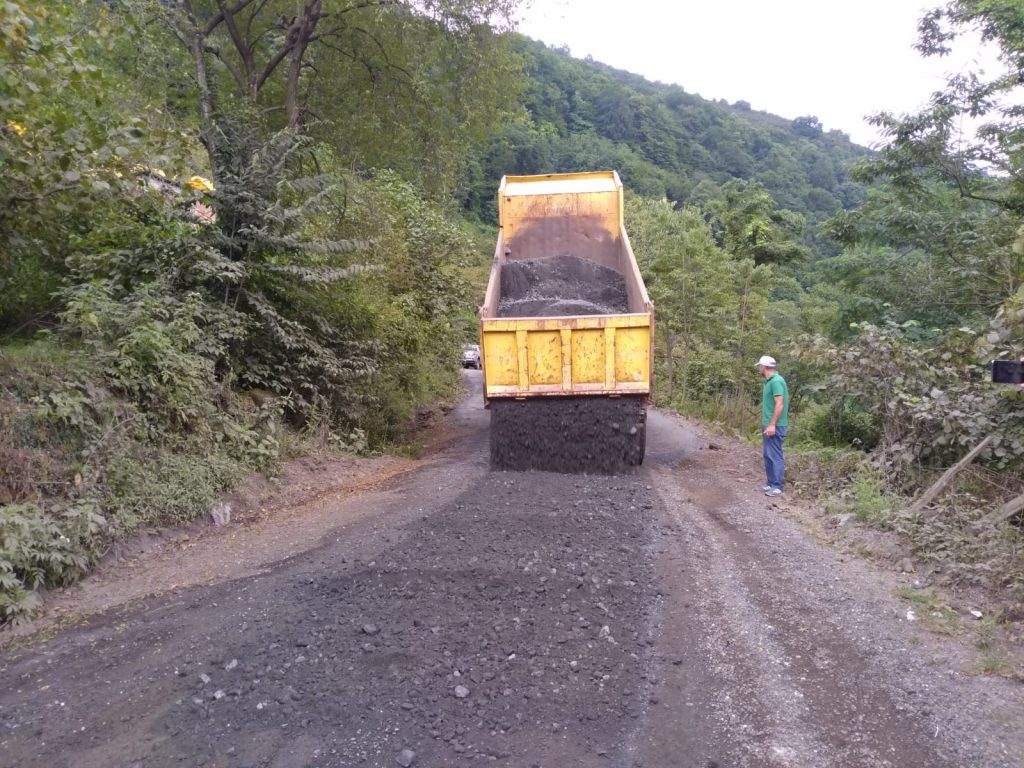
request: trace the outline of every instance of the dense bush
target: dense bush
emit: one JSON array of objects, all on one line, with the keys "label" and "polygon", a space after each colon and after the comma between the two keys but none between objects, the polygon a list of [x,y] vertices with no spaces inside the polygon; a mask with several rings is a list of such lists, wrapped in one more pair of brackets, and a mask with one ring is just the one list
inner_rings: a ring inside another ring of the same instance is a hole
[{"label": "dense bush", "polygon": [[810,438],[823,445],[851,446],[865,450],[871,450],[877,445],[879,438],[879,427],[874,417],[850,398],[838,398],[829,403],[806,403],[800,411],[799,428]]},{"label": "dense bush", "polygon": [[[255,236],[250,265],[224,257],[223,228],[188,221],[159,199],[137,201],[144,216],[115,218],[79,238],[69,258],[69,284],[60,294],[59,330],[52,339],[11,353],[0,370],[4,387],[2,457],[14,471],[0,474],[0,492],[5,526],[0,533],[0,554],[6,615],[11,618],[32,607],[34,588],[71,581],[118,539],[145,525],[186,521],[206,512],[218,496],[245,472],[268,467],[278,457],[282,415],[296,428],[313,421],[340,446],[357,442],[363,448],[391,439],[417,405],[452,391],[468,289],[462,271],[478,257],[466,232],[394,175],[380,174],[370,180],[352,176],[320,181],[318,189],[344,186],[347,206],[343,217],[323,218],[323,209],[309,209],[301,230],[294,235],[267,225]],[[316,232],[326,254],[309,246]],[[265,209],[274,215],[281,207],[271,202]]]},{"label": "dense bush", "polygon": [[828,390],[836,397],[827,405],[829,417],[852,411],[854,426],[875,443],[874,460],[886,469],[890,480],[911,488],[927,476],[921,469],[948,466],[990,434],[994,440],[983,458],[1000,468],[1019,466],[1024,456],[1024,393],[988,383],[984,350],[980,356],[975,345],[980,341],[986,351],[985,336],[958,329],[926,346],[913,341],[916,325],[912,324],[881,327],[860,325],[858,337],[840,347],[809,339],[801,346],[801,355],[832,360],[833,372]]}]

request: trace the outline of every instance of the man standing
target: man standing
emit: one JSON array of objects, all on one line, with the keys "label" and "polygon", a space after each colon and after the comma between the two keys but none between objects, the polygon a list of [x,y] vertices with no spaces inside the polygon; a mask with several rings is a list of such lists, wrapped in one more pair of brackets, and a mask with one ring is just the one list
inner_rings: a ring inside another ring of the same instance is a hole
[{"label": "man standing", "polygon": [[784,483],[784,465],[783,442],[788,429],[789,391],[784,379],[777,371],[777,362],[773,357],[765,355],[758,360],[757,367],[764,379],[762,398],[763,453],[767,483],[763,487],[766,496],[778,496],[783,493]]}]

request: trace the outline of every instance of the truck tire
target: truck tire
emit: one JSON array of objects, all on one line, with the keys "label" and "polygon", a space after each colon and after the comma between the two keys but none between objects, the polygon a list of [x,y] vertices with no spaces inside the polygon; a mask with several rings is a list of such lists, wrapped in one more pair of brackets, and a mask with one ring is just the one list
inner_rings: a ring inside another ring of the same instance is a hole
[{"label": "truck tire", "polygon": [[642,464],[645,452],[646,424],[645,398],[635,396],[610,397],[600,396],[577,396],[573,397],[538,397],[521,400],[495,399],[491,401],[490,460],[492,469],[516,471],[536,470],[569,473],[614,474],[623,472]]}]

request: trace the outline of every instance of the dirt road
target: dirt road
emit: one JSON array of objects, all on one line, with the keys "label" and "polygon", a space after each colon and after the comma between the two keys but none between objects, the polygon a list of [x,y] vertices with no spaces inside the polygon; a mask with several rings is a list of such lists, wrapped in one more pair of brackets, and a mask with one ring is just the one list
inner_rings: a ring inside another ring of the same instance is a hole
[{"label": "dirt road", "polygon": [[974,766],[992,768],[1024,765],[1024,696],[1018,684],[970,675],[964,649],[905,621],[906,608],[892,596],[893,577],[821,547],[753,489],[759,479],[744,449],[710,450],[694,429],[666,414],[650,414],[648,459],[642,471],[623,478],[487,471],[487,417],[474,392],[450,417],[458,437],[432,462],[372,489],[333,501],[331,521],[317,545],[238,578],[173,591],[106,611],[43,642],[0,654],[0,765],[7,767],[218,766],[507,766],[653,768],[788,766],[804,768]]}]

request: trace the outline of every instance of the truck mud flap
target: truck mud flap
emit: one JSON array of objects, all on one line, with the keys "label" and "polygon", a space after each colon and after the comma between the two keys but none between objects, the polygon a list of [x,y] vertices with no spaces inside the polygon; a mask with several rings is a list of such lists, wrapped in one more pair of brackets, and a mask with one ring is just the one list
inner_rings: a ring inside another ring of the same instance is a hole
[{"label": "truck mud flap", "polygon": [[645,397],[629,396],[611,398],[602,396],[576,397],[539,397],[522,400],[491,400],[490,405],[490,461],[492,469],[517,471],[534,470],[567,473],[616,474],[626,472],[643,463],[646,437]]}]

